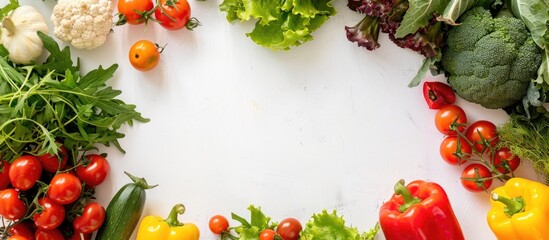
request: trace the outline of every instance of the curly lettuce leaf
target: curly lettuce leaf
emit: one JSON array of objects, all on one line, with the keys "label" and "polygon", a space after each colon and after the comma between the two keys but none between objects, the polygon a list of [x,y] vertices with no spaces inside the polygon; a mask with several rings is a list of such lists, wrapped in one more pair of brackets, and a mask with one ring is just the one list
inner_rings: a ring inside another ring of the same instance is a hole
[{"label": "curly lettuce leaf", "polygon": [[402,38],[409,34],[415,33],[419,29],[428,25],[431,18],[433,18],[433,13],[442,14],[449,2],[449,0],[409,0],[409,8],[406,12],[401,23],[396,32],[395,35],[396,38]]},{"label": "curly lettuce leaf", "polygon": [[343,217],[338,216],[334,209],[332,213],[328,213],[325,209],[320,214],[314,214],[306,225],[305,229],[300,234],[302,239],[307,240],[359,240],[363,239],[365,240],[374,239],[375,235],[376,235],[379,228],[375,228],[371,230],[368,233],[360,234],[357,228],[350,227],[346,226]]},{"label": "curly lettuce leaf", "polygon": [[253,19],[257,21],[253,30],[247,34],[256,44],[276,50],[287,50],[294,46],[298,46],[313,39],[311,33],[318,29],[325,22],[332,16],[336,14],[336,12],[332,5],[332,0],[229,0],[224,0],[220,7],[221,11],[227,12],[227,20],[230,22],[237,20],[246,21]]},{"label": "curly lettuce leaf", "polygon": [[270,223],[271,218],[266,216],[261,210],[260,208],[253,205],[251,205],[247,208],[250,212],[250,219],[249,223],[245,218],[239,216],[232,212],[232,218],[237,221],[241,223],[241,226],[235,228],[235,230],[239,235],[239,240],[258,240],[261,232],[265,229],[269,228],[273,229],[278,224],[274,223]]}]

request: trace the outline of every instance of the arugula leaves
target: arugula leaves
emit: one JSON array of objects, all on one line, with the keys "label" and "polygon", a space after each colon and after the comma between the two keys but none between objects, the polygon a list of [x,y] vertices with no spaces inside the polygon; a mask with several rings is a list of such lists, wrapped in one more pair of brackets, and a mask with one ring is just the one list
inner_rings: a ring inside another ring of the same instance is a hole
[{"label": "arugula leaves", "polygon": [[25,153],[39,155],[46,153],[57,154],[58,145],[62,143],[73,153],[73,161],[77,161],[80,152],[96,148],[95,144],[113,145],[124,152],[118,141],[124,134],[119,131],[120,127],[125,124],[132,125],[133,121],[148,122],[136,109],[136,105],[128,104],[117,98],[122,92],[105,84],[111,78],[119,65],[115,64],[107,68],[100,67],[84,75],[79,72],[79,64],[73,65],[69,48],[60,49],[57,43],[50,37],[42,33],[38,33],[50,55],[44,63],[33,65],[16,65],[7,60],[7,50],[0,48],[0,157],[10,161]]}]

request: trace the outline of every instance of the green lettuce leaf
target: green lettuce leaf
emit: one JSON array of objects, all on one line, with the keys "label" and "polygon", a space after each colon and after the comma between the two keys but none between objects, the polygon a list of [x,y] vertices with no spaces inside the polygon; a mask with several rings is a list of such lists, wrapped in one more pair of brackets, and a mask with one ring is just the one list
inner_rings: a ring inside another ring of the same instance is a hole
[{"label": "green lettuce leaf", "polygon": [[305,240],[362,240],[360,239],[366,240],[373,239],[379,230],[378,226],[374,228],[369,232],[361,235],[357,228],[350,227],[346,226],[343,217],[338,216],[336,211],[334,209],[331,214],[324,210],[318,214],[314,214],[306,225],[305,229],[301,233],[301,238]]},{"label": "green lettuce leaf", "polygon": [[546,50],[549,43],[549,1],[545,0],[508,0],[506,2],[516,17],[522,20],[530,31],[533,39],[539,47]]},{"label": "green lettuce leaf", "polygon": [[232,218],[237,221],[241,223],[241,226],[234,228],[238,235],[238,239],[243,240],[258,240],[261,232],[262,231],[268,228],[273,229],[278,225],[275,223],[270,223],[271,218],[266,216],[261,210],[260,208],[253,205],[251,205],[247,208],[250,212],[250,221],[249,221],[242,217],[232,213]]},{"label": "green lettuce leaf", "polygon": [[257,21],[253,30],[247,34],[256,44],[276,50],[287,50],[294,46],[298,46],[313,39],[311,33],[318,29],[325,22],[332,16],[336,14],[336,12],[332,5],[332,0],[224,0],[219,6],[221,11],[228,12],[226,17],[229,22],[237,20],[244,21],[248,21],[253,19]]},{"label": "green lettuce leaf", "polygon": [[409,34],[415,33],[419,28],[424,27],[428,25],[430,19],[433,18],[433,13],[442,14],[449,2],[449,0],[409,0],[409,8],[406,12],[401,23],[396,32],[395,35],[396,38],[402,38]]},{"label": "green lettuce leaf", "polygon": [[448,24],[451,25],[457,25],[456,21],[462,14],[473,6],[479,1],[477,0],[450,0],[450,2],[446,7],[442,15],[437,18],[439,21],[443,21]]}]

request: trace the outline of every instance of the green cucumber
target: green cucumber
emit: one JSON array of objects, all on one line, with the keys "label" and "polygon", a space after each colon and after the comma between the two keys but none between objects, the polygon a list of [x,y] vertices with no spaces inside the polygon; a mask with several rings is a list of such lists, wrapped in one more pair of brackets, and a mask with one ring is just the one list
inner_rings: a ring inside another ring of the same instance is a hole
[{"label": "green cucumber", "polygon": [[156,187],[157,185],[152,186],[148,185],[145,179],[136,177],[126,172],[125,173],[133,182],[125,185],[118,191],[110,202],[106,210],[107,215],[104,223],[97,233],[96,240],[129,240],[133,233],[141,217],[143,211],[146,198],[145,190]]}]

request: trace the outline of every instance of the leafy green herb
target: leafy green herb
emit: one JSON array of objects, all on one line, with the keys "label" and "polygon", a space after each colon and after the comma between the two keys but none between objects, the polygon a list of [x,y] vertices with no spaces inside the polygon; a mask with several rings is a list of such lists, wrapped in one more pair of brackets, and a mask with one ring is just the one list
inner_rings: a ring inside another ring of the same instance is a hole
[{"label": "leafy green herb", "polygon": [[232,218],[237,221],[241,223],[241,226],[234,228],[236,233],[239,235],[237,239],[244,240],[258,240],[261,232],[262,231],[268,228],[273,230],[279,224],[275,223],[270,223],[271,218],[266,216],[261,210],[260,207],[256,207],[252,205],[247,208],[250,212],[250,223],[244,218],[232,212]]},{"label": "leafy green herb", "polygon": [[419,29],[428,25],[429,24],[429,20],[433,18],[433,13],[442,14],[449,2],[449,0],[409,0],[409,8],[406,12],[401,23],[396,32],[395,35],[396,38],[402,38],[409,34],[415,33]]},{"label": "leafy green herb", "polygon": [[335,210],[331,213],[329,213],[324,209],[320,214],[314,214],[306,225],[305,229],[301,233],[302,239],[307,240],[373,240],[379,230],[379,224],[367,232],[360,234],[357,228],[346,226],[343,217],[338,216]]},{"label": "leafy green herb", "polygon": [[546,112],[545,114],[541,115],[534,119],[527,119],[520,115],[512,114],[509,120],[503,125],[498,127],[499,144],[510,149],[512,153],[524,160],[528,159],[532,162],[535,170],[539,173],[544,175],[546,179],[546,183],[549,184],[549,113]]},{"label": "leafy green herb", "polygon": [[0,19],[1,19],[8,15],[8,13],[15,9],[19,7],[20,5],[18,1],[19,0],[10,0],[10,2],[2,8],[0,10]]},{"label": "leafy green herb", "polygon": [[332,5],[332,0],[305,1],[299,0],[278,1],[268,0],[224,0],[219,6],[221,11],[227,12],[226,18],[230,23],[236,20],[247,21],[253,18],[257,20],[254,30],[246,35],[259,45],[270,48],[274,50],[287,50],[293,46],[298,46],[308,41],[313,39],[311,33],[318,29],[331,16],[335,15],[336,12]]},{"label": "leafy green herb", "polygon": [[123,152],[117,140],[125,135],[117,130],[124,124],[132,125],[134,121],[145,122],[150,121],[135,110],[135,105],[127,104],[116,98],[122,92],[106,85],[106,81],[112,77],[118,66],[115,64],[105,69],[100,66],[96,69],[84,75],[79,72],[79,65],[73,66],[69,48],[60,49],[56,42],[48,35],[38,33],[50,55],[43,64],[23,66],[14,64],[8,61],[5,49],[0,51],[0,151],[1,157],[10,161],[25,153],[38,155],[46,153],[57,154],[58,144],[62,143],[73,153],[73,161],[77,161],[79,152],[94,149],[98,143],[107,146],[113,145]]}]

